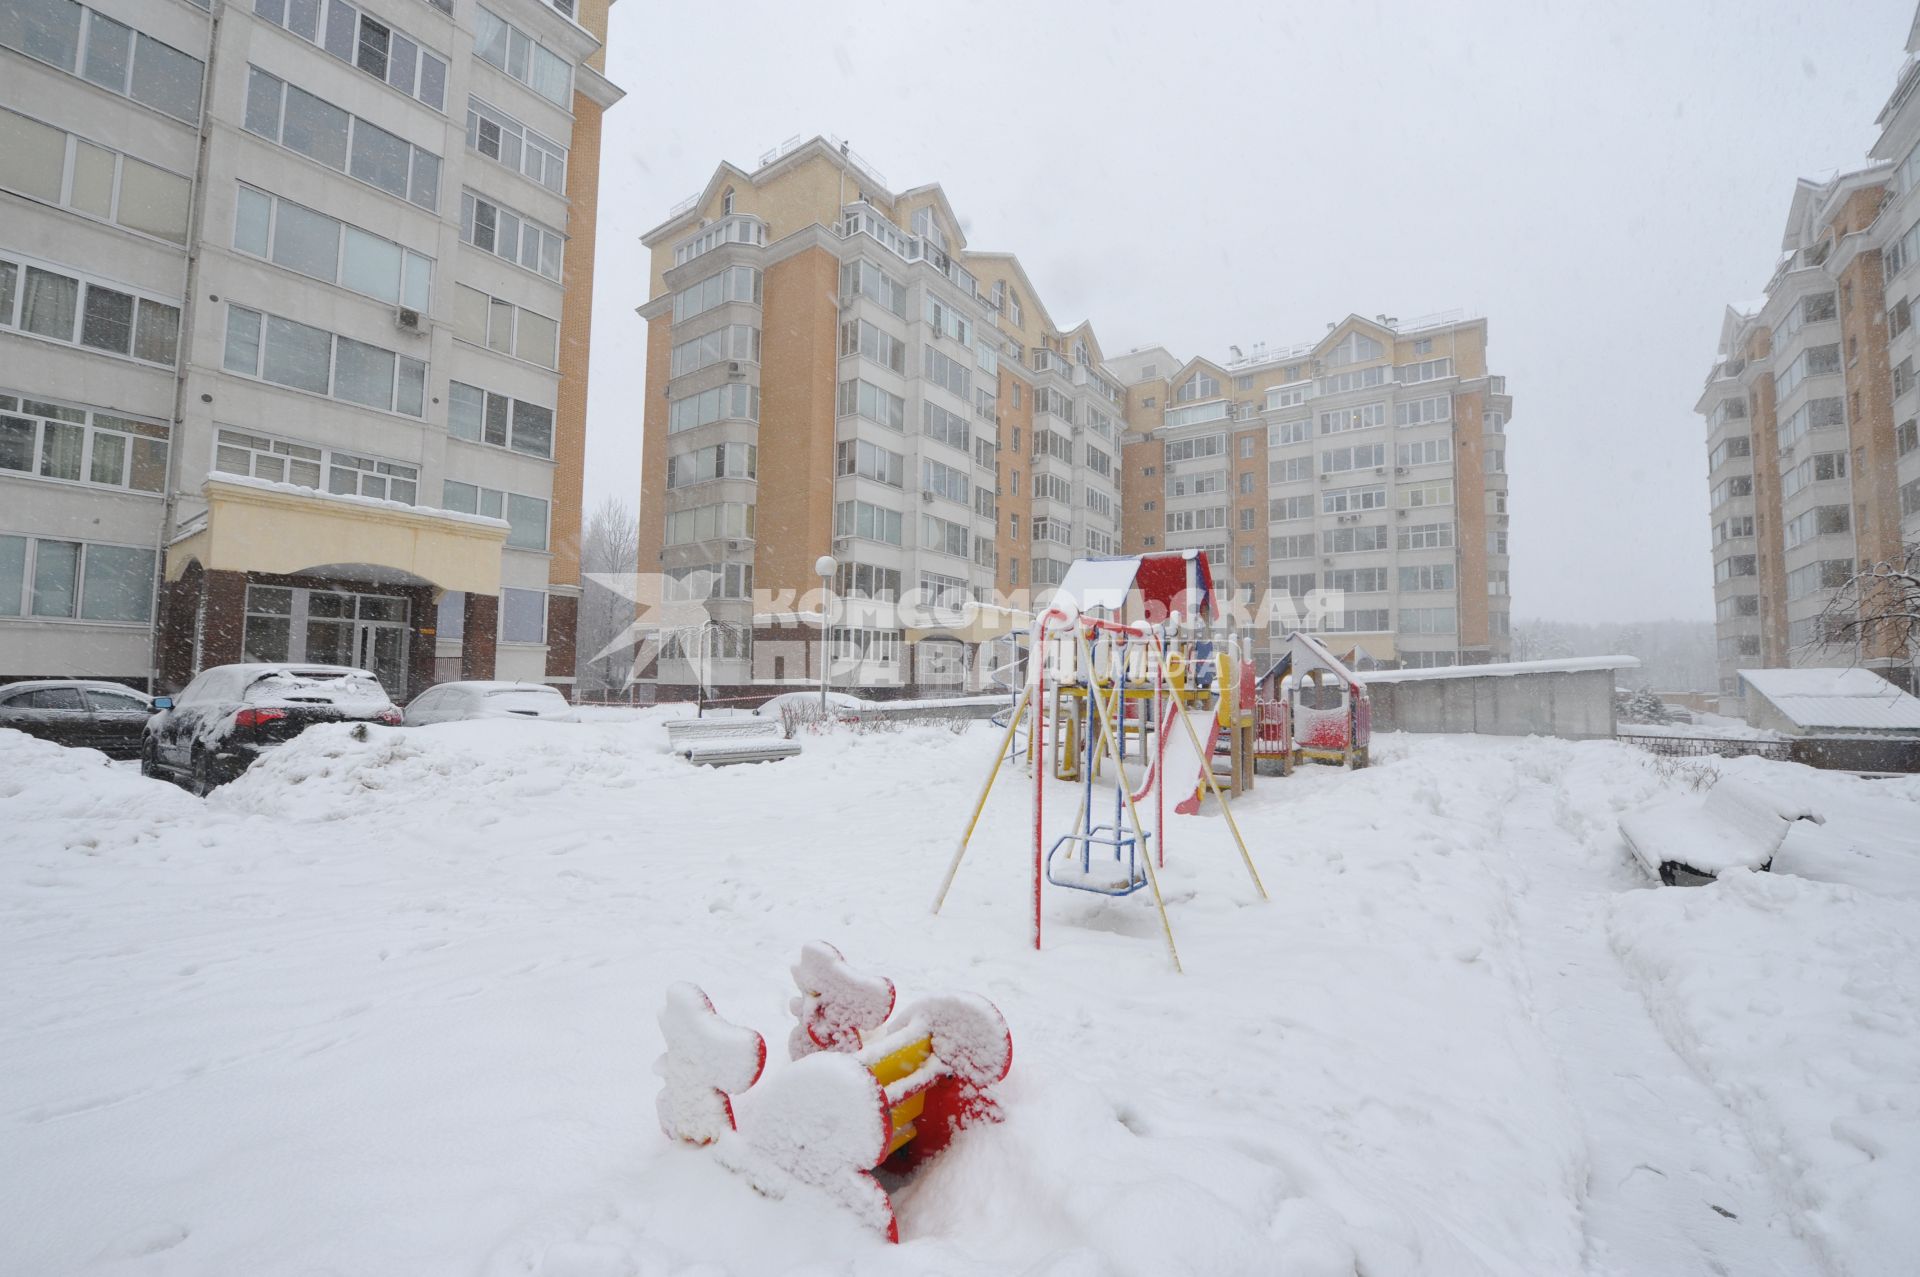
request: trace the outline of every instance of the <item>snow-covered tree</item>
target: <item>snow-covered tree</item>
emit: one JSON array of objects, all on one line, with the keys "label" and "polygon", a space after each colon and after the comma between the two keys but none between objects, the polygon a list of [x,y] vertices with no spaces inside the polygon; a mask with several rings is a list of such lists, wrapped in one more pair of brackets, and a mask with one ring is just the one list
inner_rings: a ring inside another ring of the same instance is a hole
[{"label": "snow-covered tree", "polygon": [[634,594],[610,587],[604,577],[627,578],[637,571],[639,525],[633,508],[619,498],[607,497],[591,512],[582,537],[582,592],[577,640],[576,675],[578,689],[590,695],[623,690],[631,678],[632,648],[618,650],[597,661],[592,658],[617,640],[635,621]]}]

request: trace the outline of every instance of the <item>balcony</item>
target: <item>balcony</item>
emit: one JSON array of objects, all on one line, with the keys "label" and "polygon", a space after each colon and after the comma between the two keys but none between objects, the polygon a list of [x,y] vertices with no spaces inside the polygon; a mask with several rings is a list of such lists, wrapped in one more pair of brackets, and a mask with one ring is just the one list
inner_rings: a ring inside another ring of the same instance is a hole
[{"label": "balcony", "polygon": [[736,214],[712,223],[675,247],[675,266],[680,266],[726,244],[737,243],[763,247],[766,243],[766,225],[759,218],[744,214]]}]

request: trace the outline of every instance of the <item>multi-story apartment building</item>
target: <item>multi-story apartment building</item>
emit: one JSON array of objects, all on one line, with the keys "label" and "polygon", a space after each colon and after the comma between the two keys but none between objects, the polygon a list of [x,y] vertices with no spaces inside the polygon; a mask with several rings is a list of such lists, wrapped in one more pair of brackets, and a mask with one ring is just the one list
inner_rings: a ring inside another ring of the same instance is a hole
[{"label": "multi-story apartment building", "polygon": [[[1882,131],[1867,166],[1822,181],[1800,180],[1790,203],[1780,260],[1760,299],[1727,309],[1715,363],[1695,408],[1706,420],[1721,705],[1724,712],[1742,712],[1740,668],[1863,665],[1912,687],[1914,652],[1901,650],[1890,631],[1870,629],[1861,636],[1841,626],[1829,607],[1859,568],[1900,558],[1902,545],[1920,542],[1920,396],[1914,392],[1920,344],[1912,329],[1913,294],[1920,291],[1920,179],[1920,63],[1910,58],[1877,121]],[[1915,23],[1907,52],[1920,54],[1920,23]]]},{"label": "multi-story apartment building", "polygon": [[246,658],[365,664],[400,698],[439,678],[461,674],[571,683],[600,117],[621,95],[602,74],[606,0],[6,0],[0,7],[0,611],[0,678],[84,674],[173,689],[203,667]]},{"label": "multi-story apartment building", "polygon": [[[1306,618],[1315,592],[1339,591],[1345,609],[1336,624],[1342,643],[1383,664],[1425,667],[1506,660],[1510,654],[1509,546],[1505,435],[1513,407],[1503,377],[1488,374],[1486,321],[1447,317],[1409,323],[1354,315],[1330,326],[1322,340],[1217,362],[1196,358],[1183,363],[1159,346],[1112,359],[1108,369],[1128,387],[1124,544],[1129,551],[1200,547],[1243,599],[1288,596],[1290,613]],[[1257,650],[1289,627],[1289,619],[1272,615],[1251,637]]]},{"label": "multi-story apartment building", "polygon": [[[834,682],[876,689],[954,685],[969,675],[958,655],[964,627],[950,605],[1001,591],[1056,584],[1074,558],[1118,549],[1122,386],[1102,373],[1100,347],[1090,327],[1058,328],[1014,256],[969,250],[958,218],[938,184],[897,192],[846,146],[818,137],[769,151],[751,172],[723,162],[703,190],[642,238],[652,251],[648,329],[640,567],[665,575],[667,603],[699,599],[712,618],[701,630],[667,629],[657,661],[644,656],[638,675],[667,698],[701,685],[720,691],[806,683],[820,674],[815,646],[792,615],[756,610],[753,594],[802,596],[817,587],[816,558],[831,553],[838,565],[832,593],[848,609],[832,632]],[[897,613],[892,604],[916,599],[932,608]]]}]

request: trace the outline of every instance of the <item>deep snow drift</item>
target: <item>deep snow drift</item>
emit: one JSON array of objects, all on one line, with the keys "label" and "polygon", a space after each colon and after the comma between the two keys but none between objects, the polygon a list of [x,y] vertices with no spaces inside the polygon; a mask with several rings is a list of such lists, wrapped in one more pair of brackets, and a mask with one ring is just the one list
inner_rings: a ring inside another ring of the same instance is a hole
[{"label": "deep snow drift", "polygon": [[[1920,1253],[1920,781],[1869,781],[1754,760],[1674,766],[1607,743],[1386,736],[1373,769],[1266,779],[1235,809],[1273,900],[1260,904],[1217,815],[1174,819],[1163,882],[1187,975],[1172,974],[1149,901],[1048,893],[1046,951],[1027,949],[1028,789],[998,791],[942,915],[926,910],[998,737],[984,726],[812,737],[799,759],[713,772],[666,757],[658,718],[628,722],[456,724],[422,729],[317,728],[205,803],[98,759],[0,731],[0,1273],[751,1275],[762,1273],[1255,1274],[1891,1273]],[[895,1196],[903,1244],[891,1248],[822,1196],[763,1197],[706,1151],[670,1143],[658,1129],[659,1010],[676,980],[699,983],[721,1015],[766,1037],[769,1077],[786,1065],[793,964],[816,938],[913,994],[950,990],[992,998],[1012,1030],[1014,1070],[995,1090],[1006,1121],[969,1131]],[[1621,810],[1681,793],[1709,767],[1809,802],[1829,823],[1795,827],[1769,876],[1740,873],[1705,889],[1653,889],[1614,827]],[[1070,823],[1071,789],[1058,787],[1049,809]]]}]

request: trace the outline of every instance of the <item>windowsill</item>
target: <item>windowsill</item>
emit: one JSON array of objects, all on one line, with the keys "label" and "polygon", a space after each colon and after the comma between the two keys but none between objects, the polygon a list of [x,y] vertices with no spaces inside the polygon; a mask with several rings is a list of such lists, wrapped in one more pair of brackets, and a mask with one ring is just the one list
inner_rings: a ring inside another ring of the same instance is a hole
[{"label": "windowsill", "polygon": [[[93,494],[104,493],[113,493],[152,500],[163,500],[164,492],[150,492],[112,485],[100,484],[85,480],[72,480],[0,467],[0,480],[14,480],[54,485]],[[168,446],[172,447],[172,440],[168,439]]]},{"label": "windowsill", "polygon": [[[259,376],[240,373],[227,368],[222,364],[206,365],[207,369],[221,375],[276,391],[294,394],[306,398],[337,405],[346,412],[371,412],[424,428],[429,424],[424,416],[415,416],[389,409],[382,409],[316,392],[269,381]],[[329,335],[336,338],[342,335],[329,331]],[[254,307],[242,305],[244,309],[254,310]],[[257,311],[266,315],[272,312]],[[230,306],[242,304],[229,302]]]},{"label": "windowsill", "polygon": [[[39,344],[72,351],[83,355],[108,359],[135,367],[171,375],[176,373],[178,364],[160,364],[73,342],[63,341],[27,330],[8,326],[0,326],[0,335],[9,335]],[[154,297],[152,300],[167,305],[177,305]],[[91,280],[81,279],[82,284]]]},{"label": "windowsill", "polygon": [[122,621],[68,617],[51,617],[35,615],[10,615],[0,614],[0,623],[24,623],[95,627],[133,632],[151,629],[152,620]]},{"label": "windowsill", "polygon": [[529,453],[501,445],[490,444],[480,440],[472,440],[453,435],[449,429],[447,437],[450,442],[482,450],[489,455],[503,455],[521,458],[535,463],[553,466],[557,464],[553,457]]},{"label": "windowsill", "polygon": [[545,365],[505,352],[497,350],[483,343],[476,343],[454,332],[453,340],[462,345],[484,352],[489,356],[507,360],[557,376],[559,375],[557,368]]}]

